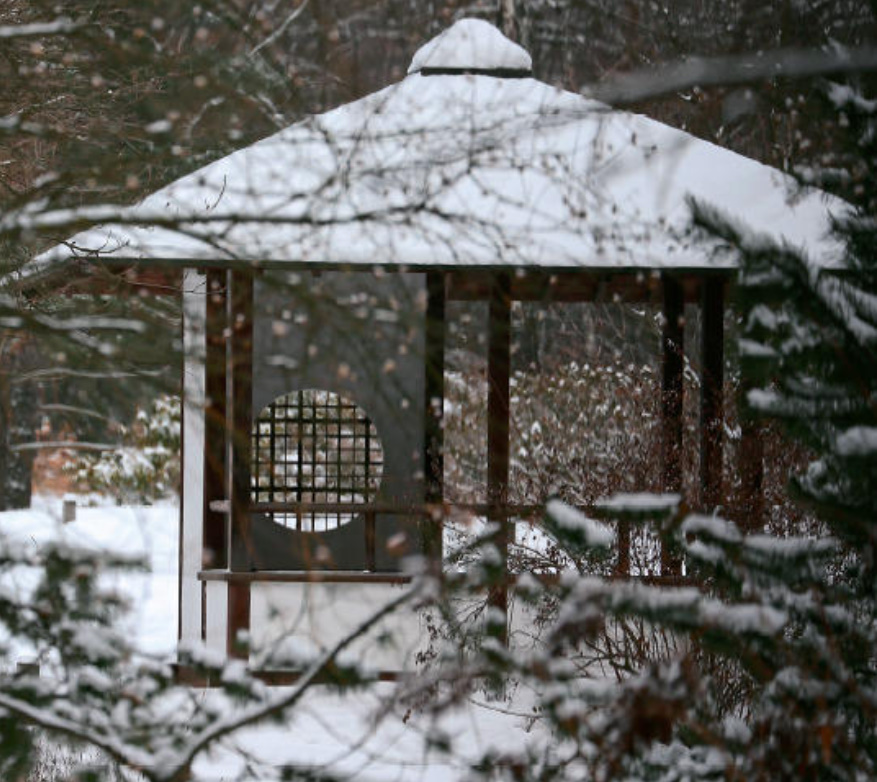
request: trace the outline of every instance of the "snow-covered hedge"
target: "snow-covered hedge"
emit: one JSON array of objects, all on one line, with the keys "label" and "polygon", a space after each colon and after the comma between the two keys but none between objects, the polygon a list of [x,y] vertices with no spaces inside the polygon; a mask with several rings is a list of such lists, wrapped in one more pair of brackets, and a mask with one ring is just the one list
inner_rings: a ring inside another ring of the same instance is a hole
[{"label": "snow-covered hedge", "polygon": [[138,409],[132,424],[121,428],[122,441],[118,448],[98,453],[81,452],[69,468],[78,486],[88,491],[98,492],[114,497],[119,503],[147,504],[178,493],[180,476],[180,398],[162,393],[145,409]]}]

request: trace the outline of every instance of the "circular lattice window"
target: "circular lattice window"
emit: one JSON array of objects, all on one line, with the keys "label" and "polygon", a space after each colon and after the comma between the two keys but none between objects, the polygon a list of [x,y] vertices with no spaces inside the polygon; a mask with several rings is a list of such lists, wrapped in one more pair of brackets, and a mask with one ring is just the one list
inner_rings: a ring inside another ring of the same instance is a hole
[{"label": "circular lattice window", "polygon": [[383,465],[383,450],[374,425],[363,411],[353,402],[329,391],[309,389],[290,393],[277,398],[260,412],[253,431],[253,501],[265,505],[265,513],[284,526],[305,531],[325,531],[339,527],[360,515],[356,507],[374,501],[379,488]]}]

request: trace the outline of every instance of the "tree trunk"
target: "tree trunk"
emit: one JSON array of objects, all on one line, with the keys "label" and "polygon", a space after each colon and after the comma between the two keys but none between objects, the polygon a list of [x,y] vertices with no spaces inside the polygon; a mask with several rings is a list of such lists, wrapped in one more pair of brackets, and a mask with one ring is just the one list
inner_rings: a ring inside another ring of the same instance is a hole
[{"label": "tree trunk", "polygon": [[515,0],[500,0],[499,4],[498,21],[498,26],[507,37],[514,41],[518,41],[519,35],[519,28],[517,16]]}]

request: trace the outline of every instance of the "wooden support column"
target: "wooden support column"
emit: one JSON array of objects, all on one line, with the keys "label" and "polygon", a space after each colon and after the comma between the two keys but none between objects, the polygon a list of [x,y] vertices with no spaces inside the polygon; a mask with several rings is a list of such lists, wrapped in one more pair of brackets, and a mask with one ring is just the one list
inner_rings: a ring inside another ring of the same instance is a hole
[{"label": "wooden support column", "polygon": [[762,425],[757,421],[746,419],[741,424],[741,437],[738,453],[738,470],[741,480],[738,514],[738,521],[742,529],[748,532],[761,532],[764,522],[764,446]]},{"label": "wooden support column", "polygon": [[[764,484],[764,424],[746,404],[738,404],[741,418],[741,435],[737,455],[737,470],[740,480],[735,519],[743,531],[753,533],[761,532],[765,521]],[[744,371],[744,378],[739,392],[743,398],[751,390],[752,386]],[[737,403],[743,403],[742,398]]]},{"label": "wooden support column", "polygon": [[723,329],[724,313],[724,279],[717,276],[705,278],[702,283],[702,328],[701,332],[702,350],[701,413],[700,419],[701,441],[700,479],[701,483],[701,503],[704,510],[710,512],[722,503],[723,441],[724,333]]},{"label": "wooden support column", "polygon": [[[684,299],[682,286],[676,278],[665,273],[662,278],[663,298],[662,359],[662,487],[665,492],[682,493],[682,469],[684,374]],[[672,557],[666,547],[661,548],[661,573],[667,575],[678,575],[681,571],[680,563]]]},{"label": "wooden support column", "polygon": [[207,290],[205,332],[205,404],[204,479],[203,492],[204,506],[202,556],[202,567],[206,569],[223,568],[228,566],[227,514],[211,508],[211,503],[220,502],[227,499],[228,478],[226,469],[225,422],[227,397],[226,388],[226,333],[227,327],[226,272],[209,269],[206,275]]},{"label": "wooden support column", "polygon": [[511,339],[511,280],[508,273],[498,272],[492,276],[489,298],[488,371],[488,475],[487,479],[488,521],[499,526],[494,540],[502,561],[502,572],[497,583],[492,588],[488,597],[489,605],[499,609],[507,616],[501,639],[505,644],[508,639],[508,550],[511,534],[511,523],[507,517],[510,444],[509,440]]},{"label": "wooden support column", "polygon": [[[230,500],[230,514],[228,534],[228,561],[234,569],[244,564],[233,560],[232,553],[236,550],[245,552],[248,561],[252,554],[250,522],[252,397],[253,301],[253,275],[247,270],[229,272],[228,321],[229,325],[228,366],[227,435],[229,466],[228,496]],[[238,656],[243,653],[236,641],[239,632],[249,630],[249,582],[233,582],[228,585],[229,624],[228,629],[229,655]]]},{"label": "wooden support column", "polygon": [[[427,504],[440,507],[444,500],[443,452],[444,444],[444,421],[443,417],[444,399],[445,326],[446,281],[444,272],[426,272],[427,303],[425,333],[424,463],[425,477],[425,499]],[[438,509],[425,520],[422,534],[423,554],[437,565],[440,573],[443,553],[442,512]]]}]

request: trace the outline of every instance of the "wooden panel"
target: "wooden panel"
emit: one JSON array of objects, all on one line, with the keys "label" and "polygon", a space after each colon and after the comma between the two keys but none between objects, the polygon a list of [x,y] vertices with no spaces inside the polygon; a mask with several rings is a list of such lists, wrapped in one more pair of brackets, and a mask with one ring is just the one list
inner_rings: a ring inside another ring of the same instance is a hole
[{"label": "wooden panel", "polygon": [[[426,274],[427,302],[425,333],[425,356],[424,445],[425,499],[427,503],[440,507],[444,497],[444,422],[443,417],[444,397],[445,343],[445,275],[441,272],[431,272]],[[424,555],[438,563],[442,562],[442,516],[440,512],[431,514],[422,521],[423,527],[422,541]]]},{"label": "wooden panel", "polygon": [[700,433],[701,443],[700,475],[702,496],[701,501],[704,510],[711,511],[722,503],[723,441],[724,332],[723,328],[724,312],[724,281],[720,278],[708,278],[703,281],[702,298],[702,369]]},{"label": "wooden panel", "polygon": [[[488,520],[498,525],[498,531],[494,540],[502,560],[503,575],[490,591],[488,598],[490,605],[501,610],[507,617],[508,609],[508,552],[511,524],[504,513],[508,500],[509,463],[510,371],[511,299],[511,281],[508,273],[496,273],[492,281],[489,304],[488,363],[488,474],[487,478]],[[508,642],[506,621],[501,637],[504,644]]]}]

